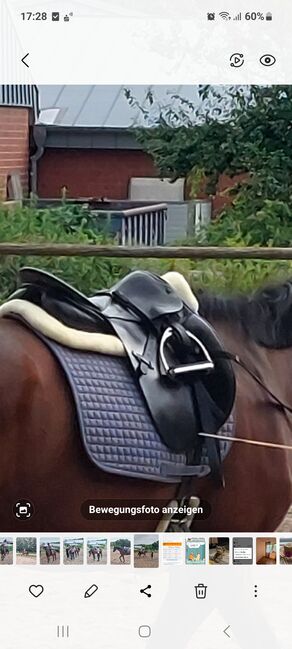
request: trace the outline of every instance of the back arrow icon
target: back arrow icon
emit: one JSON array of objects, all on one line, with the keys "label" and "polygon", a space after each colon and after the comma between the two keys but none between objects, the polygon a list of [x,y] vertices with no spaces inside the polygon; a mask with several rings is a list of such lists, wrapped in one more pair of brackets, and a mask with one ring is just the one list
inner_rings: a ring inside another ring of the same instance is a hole
[{"label": "back arrow icon", "polygon": [[225,633],[228,638],[232,638],[231,637],[228,633],[229,628],[230,630],[230,625],[226,627],[223,632]]},{"label": "back arrow icon", "polygon": [[29,53],[27,53],[21,60],[24,64],[25,66],[29,68],[29,66],[27,62],[25,60],[29,55]]}]

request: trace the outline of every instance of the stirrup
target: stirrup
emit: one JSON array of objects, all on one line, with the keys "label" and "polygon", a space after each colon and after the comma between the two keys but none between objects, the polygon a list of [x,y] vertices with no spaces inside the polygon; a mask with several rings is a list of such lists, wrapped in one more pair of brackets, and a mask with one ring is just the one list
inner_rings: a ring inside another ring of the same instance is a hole
[{"label": "stirrup", "polygon": [[[157,533],[166,532],[189,532],[195,516],[195,513],[191,513],[181,518],[176,514],[169,513],[164,515],[157,526],[156,531]],[[175,500],[170,501],[167,506],[169,508],[176,508],[181,507],[185,504],[187,499],[187,506],[193,508],[198,507],[200,503],[200,498],[196,496],[192,496],[188,498],[184,497],[179,501]]]},{"label": "stirrup", "polygon": [[200,361],[190,364],[185,364],[174,367],[170,367],[170,366],[166,359],[165,350],[166,343],[175,335],[172,327],[168,327],[164,332],[160,340],[159,353],[163,368],[167,375],[172,377],[198,371],[214,370],[214,363],[212,360],[208,351],[201,341],[192,333],[186,329],[185,332],[188,337],[196,343],[202,352],[205,358],[205,361]]}]

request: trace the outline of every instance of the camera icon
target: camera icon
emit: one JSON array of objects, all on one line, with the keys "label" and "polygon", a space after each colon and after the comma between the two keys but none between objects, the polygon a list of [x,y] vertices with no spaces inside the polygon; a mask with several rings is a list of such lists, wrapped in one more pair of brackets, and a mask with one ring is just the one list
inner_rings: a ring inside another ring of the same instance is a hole
[{"label": "camera icon", "polygon": [[207,14],[207,20],[212,21],[216,20],[215,19],[215,12],[210,12],[208,13]]}]

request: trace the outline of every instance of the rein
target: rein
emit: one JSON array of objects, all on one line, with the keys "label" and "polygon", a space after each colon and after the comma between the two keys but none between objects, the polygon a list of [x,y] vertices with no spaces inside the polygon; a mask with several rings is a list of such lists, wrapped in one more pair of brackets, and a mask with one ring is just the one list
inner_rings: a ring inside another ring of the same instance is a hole
[{"label": "rein", "polygon": [[217,439],[220,439],[228,441],[244,443],[251,445],[273,448],[288,450],[292,450],[292,445],[288,445],[272,443],[268,442],[262,442],[254,440],[250,440],[246,438],[242,438],[226,436],[218,434],[198,433],[199,436]]},{"label": "rein", "polygon": [[[216,357],[224,358],[232,361],[247,372],[260,387],[280,406],[282,410],[286,410],[292,414],[292,407],[283,402],[268,388],[258,376],[241,360],[239,356],[226,351],[224,351],[219,353]],[[230,441],[271,448],[283,449],[292,451],[292,445],[279,444],[270,442],[262,442],[245,438],[231,437],[223,436],[225,435],[206,433],[198,433],[199,436]]]},{"label": "rein", "polygon": [[284,410],[286,410],[292,414],[292,406],[286,404],[279,399],[263,382],[246,364],[242,361],[238,355],[233,354],[225,351],[221,353],[223,354],[218,354],[218,356],[225,358],[232,361],[245,370],[264,391]]},{"label": "rein", "polygon": [[[292,407],[281,401],[245,363],[241,360],[239,356],[226,351],[216,353],[215,358],[223,358],[233,362],[243,369],[282,409],[292,413]],[[180,520],[175,515],[169,514],[164,515],[157,525],[156,532],[190,532],[195,516],[194,512]],[[230,441],[268,448],[292,451],[292,445],[279,444],[271,442],[263,442],[244,438],[232,437],[224,435],[207,433],[202,432],[197,435],[207,438],[211,438],[218,440]],[[189,485],[188,480],[187,483],[183,482],[177,496],[177,500],[172,500],[167,506],[174,507],[182,505],[187,501],[189,505],[198,507],[201,499],[196,496],[190,496],[188,499],[186,495]]]}]

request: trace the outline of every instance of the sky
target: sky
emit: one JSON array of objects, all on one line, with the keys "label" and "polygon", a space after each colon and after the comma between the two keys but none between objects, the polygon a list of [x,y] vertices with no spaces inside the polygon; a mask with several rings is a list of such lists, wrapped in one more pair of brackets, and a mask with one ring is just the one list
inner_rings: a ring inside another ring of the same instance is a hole
[{"label": "sky", "polygon": [[147,534],[139,534],[134,536],[134,545],[142,545],[151,544],[158,541],[158,536],[157,534],[153,535]]}]

